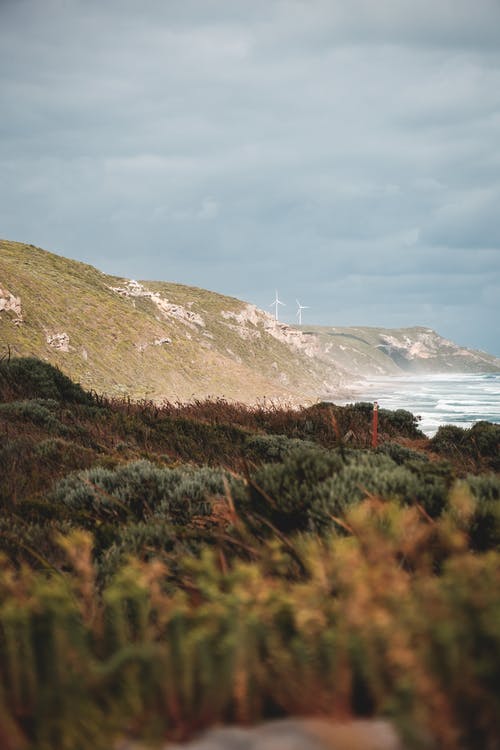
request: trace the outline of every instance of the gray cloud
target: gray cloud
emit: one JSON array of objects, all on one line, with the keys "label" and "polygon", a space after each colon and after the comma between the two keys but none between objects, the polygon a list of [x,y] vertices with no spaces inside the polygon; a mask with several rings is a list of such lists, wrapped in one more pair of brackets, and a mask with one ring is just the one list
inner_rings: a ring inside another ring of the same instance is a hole
[{"label": "gray cloud", "polygon": [[[351,0],[283,0],[229,3],[224,0],[107,0],[0,0],[0,169],[0,235],[37,244],[123,275],[174,280],[201,285],[268,306],[276,286],[292,302],[297,296],[310,304],[309,322],[337,324],[430,325],[456,341],[500,352],[496,328],[500,280],[500,151],[500,4],[495,0],[420,0]],[[293,320],[292,303],[283,314]]]}]

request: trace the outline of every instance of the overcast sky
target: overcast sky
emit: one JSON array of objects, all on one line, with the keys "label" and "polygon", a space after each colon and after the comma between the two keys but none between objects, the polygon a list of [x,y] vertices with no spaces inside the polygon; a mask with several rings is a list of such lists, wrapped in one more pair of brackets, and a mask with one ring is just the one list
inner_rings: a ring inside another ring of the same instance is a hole
[{"label": "overcast sky", "polygon": [[312,308],[304,312],[304,322],[334,325],[430,326],[460,343],[500,354],[500,0],[133,0],[0,0],[0,237],[31,243],[92,264],[104,271],[135,278],[179,281],[227,293],[269,308],[276,287],[288,307],[282,308],[283,320],[294,321],[296,298]]}]

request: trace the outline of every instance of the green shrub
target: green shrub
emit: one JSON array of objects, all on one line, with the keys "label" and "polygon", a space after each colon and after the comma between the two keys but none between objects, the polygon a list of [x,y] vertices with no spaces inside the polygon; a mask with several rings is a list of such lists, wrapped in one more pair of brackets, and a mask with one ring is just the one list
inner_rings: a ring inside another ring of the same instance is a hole
[{"label": "green shrub", "polygon": [[[408,453],[409,459],[406,463],[399,464],[384,451],[338,450],[330,452],[317,448],[308,448],[291,452],[281,463],[266,465],[251,473],[248,489],[244,492],[238,490],[237,498],[249,514],[256,512],[271,521],[277,528],[287,531],[312,528],[322,532],[332,527],[333,519],[368,495],[373,495],[386,499],[395,499],[404,504],[411,505],[418,502],[431,517],[438,517],[446,507],[448,495],[454,477],[451,467],[447,464],[430,463],[418,454]],[[396,453],[401,461],[406,448]]]},{"label": "green shrub", "polygon": [[470,429],[465,429],[451,425],[441,426],[431,441],[431,446],[436,452],[456,458],[462,457],[466,459],[469,458],[480,466],[483,464],[495,471],[500,470],[500,425],[482,421],[476,423]]},{"label": "green shrub", "polygon": [[[364,445],[369,446],[371,438],[371,428],[373,416],[373,402],[358,402],[341,407],[334,406],[333,413],[338,424],[341,434],[345,435],[350,430],[358,439],[364,436]],[[400,409],[395,411],[379,408],[378,415],[378,424],[380,436],[393,437],[417,438],[424,436],[418,428],[418,418],[408,411]],[[363,441],[358,444],[363,445]]]},{"label": "green shrub", "polygon": [[417,488],[417,483],[413,475],[403,467],[399,466],[388,456],[371,453],[356,452],[350,455],[346,464],[333,476],[324,481],[316,490],[316,501],[312,509],[312,516],[317,527],[322,528],[331,526],[331,516],[340,516],[351,506],[357,504],[368,495],[375,495],[386,499],[393,498],[402,500],[413,496]]},{"label": "green shrub", "polygon": [[[71,529],[71,523],[48,515],[38,521],[25,521],[21,516],[14,518],[0,518],[0,550],[7,555],[10,560],[19,564],[23,562],[34,568],[42,568],[47,569],[60,564],[62,558],[61,551],[55,542],[55,533],[68,533]],[[22,512],[24,508],[22,506],[18,509]]]},{"label": "green shrub", "polygon": [[285,456],[284,460],[278,464],[268,464],[254,472],[251,476],[248,491],[248,508],[250,512],[256,511],[266,517],[281,530],[307,529],[310,524],[310,510],[317,497],[317,486],[342,468],[343,462],[339,454],[315,447],[304,447],[300,450],[296,450]]},{"label": "green shrub", "polygon": [[88,468],[95,459],[95,453],[76,442],[72,442],[61,438],[50,438],[38,442],[35,438],[22,436],[14,439],[7,438],[0,442],[0,504],[5,507],[10,506],[14,507],[23,501],[32,500],[50,491],[57,480],[68,471]]},{"label": "green shrub", "polygon": [[428,458],[425,453],[413,450],[394,442],[387,442],[375,449],[377,453],[389,456],[393,461],[399,465],[403,465],[410,461],[416,461],[427,462]]},{"label": "green shrub", "polygon": [[50,466],[55,470],[62,468],[67,471],[79,468],[83,468],[95,458],[93,452],[77,443],[59,438],[50,438],[37,443],[34,449],[34,456],[37,461],[41,461]]},{"label": "green shrub", "polygon": [[470,522],[470,544],[473,550],[484,551],[492,549],[500,550],[500,476],[491,474],[484,474],[477,476],[467,476],[467,483],[473,495],[477,502],[475,511]]},{"label": "green shrub", "polygon": [[186,555],[199,553],[201,547],[204,540],[195,534],[183,528],[160,519],[154,519],[121,526],[119,533],[114,529],[99,529],[96,538],[96,553],[100,582],[109,582],[117,572],[132,556],[142,560],[149,560],[167,553],[170,578],[176,574],[176,561]]},{"label": "green shrub", "polygon": [[450,452],[459,450],[466,441],[466,430],[455,425],[444,425],[439,427],[435,435],[431,440],[431,447],[437,452],[450,453]]},{"label": "green shrub", "polygon": [[368,452],[357,452],[350,457],[342,471],[320,487],[321,510],[337,514],[369,495],[374,495],[386,499],[395,499],[404,504],[412,505],[416,502],[422,505],[426,512],[436,518],[446,507],[448,495],[453,479],[453,475],[448,465],[436,465],[417,459],[400,466],[387,455]]},{"label": "green shrub", "polygon": [[406,498],[409,503],[415,500],[421,505],[430,516],[437,518],[447,506],[448,495],[455,478],[455,474],[451,465],[445,461],[440,463],[416,461],[412,459],[404,465],[409,472],[414,475],[417,484],[414,488],[414,496]]},{"label": "green shrub", "polygon": [[477,476],[471,475],[467,475],[467,482],[474,496],[478,501],[478,503],[496,502],[500,503],[500,478],[498,475],[490,474],[482,474]]},{"label": "green shrub", "polygon": [[37,398],[28,400],[7,402],[9,403],[0,404],[0,415],[4,415],[12,419],[16,419],[32,423],[47,430],[49,432],[61,435],[66,435],[70,433],[69,428],[61,422],[56,414],[59,410],[59,404],[55,400]]},{"label": "green shrub", "polygon": [[407,410],[399,409],[395,410],[379,409],[379,417],[381,428],[390,426],[390,428],[401,436],[412,438],[422,437],[422,434],[418,427],[419,418]]},{"label": "green shrub", "polygon": [[83,390],[81,386],[75,383],[57,368],[36,358],[16,358],[16,359],[0,361],[0,401],[11,395],[9,399],[29,398],[50,399],[67,403],[80,404],[93,404],[93,399],[92,395]]},{"label": "green shrub", "polygon": [[113,469],[95,468],[65,478],[59,482],[52,495],[53,499],[78,512],[90,514],[90,519],[103,518],[121,520],[159,518],[177,523],[186,523],[195,515],[207,515],[211,513],[210,496],[223,494],[225,490],[225,476],[222,471],[205,467],[161,468],[147,461],[137,461]]},{"label": "green shrub", "polygon": [[500,470],[500,425],[491,423],[484,421],[480,421],[473,425],[468,434],[468,439],[470,442],[473,450],[477,451],[478,456],[481,457],[492,459],[491,466],[492,470]]},{"label": "green shrub", "polygon": [[285,435],[249,435],[246,439],[244,445],[244,454],[246,458],[267,463],[283,461],[286,457],[292,453],[304,450],[314,450],[318,447],[311,441],[295,438],[290,438]]}]

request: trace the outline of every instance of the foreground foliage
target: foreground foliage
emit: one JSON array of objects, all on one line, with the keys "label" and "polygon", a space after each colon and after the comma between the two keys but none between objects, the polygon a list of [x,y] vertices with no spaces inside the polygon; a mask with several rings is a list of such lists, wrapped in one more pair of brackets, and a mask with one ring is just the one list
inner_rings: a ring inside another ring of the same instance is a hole
[{"label": "foreground foliage", "polygon": [[120,736],[184,738],[215,722],[249,722],[270,716],[315,714],[334,717],[384,715],[392,718],[410,747],[495,748],[500,702],[497,689],[500,659],[500,479],[490,471],[499,430],[491,424],[460,432],[454,444],[450,431],[426,442],[408,412],[381,415],[382,444],[375,452],[365,449],[371,430],[367,404],[342,408],[322,405],[307,410],[251,409],[221,402],[158,406],[107,401],[86,393],[45,364],[24,360],[0,365],[0,427],[5,435],[0,446],[0,564],[0,746],[8,750],[85,750],[107,748]]}]

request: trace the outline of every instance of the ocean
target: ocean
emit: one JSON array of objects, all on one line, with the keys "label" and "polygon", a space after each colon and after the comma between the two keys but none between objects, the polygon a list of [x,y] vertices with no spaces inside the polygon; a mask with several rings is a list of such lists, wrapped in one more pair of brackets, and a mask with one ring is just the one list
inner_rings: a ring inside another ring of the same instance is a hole
[{"label": "ocean", "polygon": [[500,372],[486,374],[460,374],[418,375],[378,378],[373,378],[357,385],[356,396],[349,401],[335,402],[344,404],[356,401],[378,401],[380,407],[390,409],[405,409],[420,417],[420,429],[429,436],[433,435],[441,425],[451,424],[466,428],[481,420],[500,423]]}]

